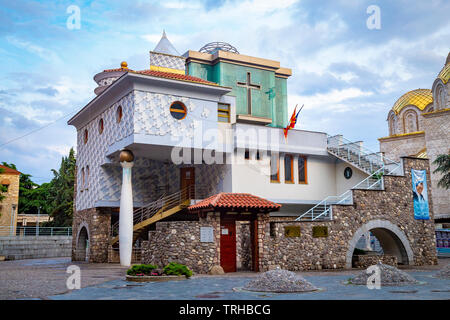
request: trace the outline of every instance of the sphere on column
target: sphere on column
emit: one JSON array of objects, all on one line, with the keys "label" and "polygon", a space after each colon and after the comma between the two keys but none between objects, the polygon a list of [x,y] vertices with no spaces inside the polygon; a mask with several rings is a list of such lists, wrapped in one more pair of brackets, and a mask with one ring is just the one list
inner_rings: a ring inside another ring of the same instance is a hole
[{"label": "sphere on column", "polygon": [[120,152],[119,159],[120,162],[133,162],[134,158],[134,154],[129,150],[125,149]]}]

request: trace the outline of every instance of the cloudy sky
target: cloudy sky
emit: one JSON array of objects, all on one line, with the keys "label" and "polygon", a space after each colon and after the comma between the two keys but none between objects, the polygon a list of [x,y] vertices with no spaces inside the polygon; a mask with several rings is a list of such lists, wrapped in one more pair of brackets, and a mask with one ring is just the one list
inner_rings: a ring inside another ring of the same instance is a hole
[{"label": "cloudy sky", "polygon": [[[442,66],[450,48],[450,2],[437,0],[415,1],[379,1],[335,0],[331,1],[295,0],[214,1],[208,0],[172,1],[42,1],[0,0],[0,53],[2,68],[0,77],[0,161],[15,163],[20,171],[32,174],[36,182],[41,183],[52,179],[51,168],[58,168],[62,156],[67,154],[70,148],[76,146],[76,128],[67,125],[67,120],[95,96],[93,92],[96,85],[92,77],[102,69],[119,67],[121,61],[126,60],[132,69],[148,69],[148,51],[154,48],[164,28],[173,45],[182,53],[189,49],[197,50],[207,42],[218,41],[229,42],[243,54],[277,60],[284,66],[292,69],[293,74],[288,83],[290,111],[297,103],[305,105],[296,128],[323,131],[333,134],[341,133],[349,139],[365,141],[366,146],[374,150],[379,150],[377,138],[387,135],[386,113],[402,94],[415,88],[430,88]],[[67,29],[67,9],[71,4],[80,7],[81,29]],[[380,7],[381,29],[369,29],[366,22],[370,15],[366,10],[371,4]]]}]

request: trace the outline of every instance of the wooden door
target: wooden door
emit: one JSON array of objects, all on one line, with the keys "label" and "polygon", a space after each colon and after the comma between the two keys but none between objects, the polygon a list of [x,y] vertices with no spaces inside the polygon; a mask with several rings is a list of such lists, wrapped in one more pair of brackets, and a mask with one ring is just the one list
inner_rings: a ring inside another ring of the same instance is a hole
[{"label": "wooden door", "polygon": [[220,263],[225,272],[236,272],[236,228],[234,219],[230,221],[226,220],[226,221],[221,220],[221,228],[220,233],[221,231],[220,244]]},{"label": "wooden door", "polygon": [[189,187],[187,194],[188,199],[195,199],[195,168],[193,167],[187,167],[185,168],[180,168],[180,190],[182,190],[187,187]]}]

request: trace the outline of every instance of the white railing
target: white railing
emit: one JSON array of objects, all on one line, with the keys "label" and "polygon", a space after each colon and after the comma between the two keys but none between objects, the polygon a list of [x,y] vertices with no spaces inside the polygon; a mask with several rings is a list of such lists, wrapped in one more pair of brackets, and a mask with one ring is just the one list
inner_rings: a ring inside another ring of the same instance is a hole
[{"label": "white railing", "polygon": [[28,226],[0,226],[0,236],[17,236],[21,237],[26,236],[72,236],[72,227],[50,227]]},{"label": "white railing", "polygon": [[374,152],[362,146],[362,142],[353,142],[345,138],[341,135],[332,136],[328,135],[327,146],[328,151],[339,157],[343,157],[350,162],[367,172],[372,173],[385,166],[397,166],[398,163],[385,157],[381,152]]},{"label": "white railing", "polygon": [[312,221],[319,219],[319,218],[332,220],[332,205],[343,204],[353,204],[353,189],[378,190],[384,190],[384,175],[401,174],[399,172],[402,168],[401,164],[388,160],[390,161],[389,165],[385,165],[385,163],[381,161],[381,168],[375,171],[350,189],[338,196],[329,196],[324,199],[307,211],[299,216],[296,221],[303,219],[308,219]]}]

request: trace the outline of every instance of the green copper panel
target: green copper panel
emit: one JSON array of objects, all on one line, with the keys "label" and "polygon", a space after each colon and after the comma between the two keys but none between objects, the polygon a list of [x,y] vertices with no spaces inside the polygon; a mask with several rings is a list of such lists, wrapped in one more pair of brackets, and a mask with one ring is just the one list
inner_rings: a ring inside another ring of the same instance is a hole
[{"label": "green copper panel", "polygon": [[288,123],[288,118],[291,116],[286,113],[288,112],[287,105],[287,79],[281,78],[276,77],[275,79],[277,96],[276,99],[276,103],[277,125],[280,127],[286,127]]},{"label": "green copper panel", "polygon": [[[271,71],[233,64],[225,62],[220,62],[212,66],[191,61],[188,65],[188,74],[232,88],[230,95],[236,96],[236,114],[248,114],[248,95],[247,88],[238,86],[237,82],[247,83],[247,73],[250,73],[251,80],[251,84],[260,86],[260,89],[251,89],[251,115],[259,117],[272,118],[272,125],[276,127],[285,127],[287,124],[287,83],[286,79],[275,77],[275,72]],[[269,93],[271,88],[275,93],[271,99]],[[274,105],[274,116],[272,117],[272,105]]]}]

